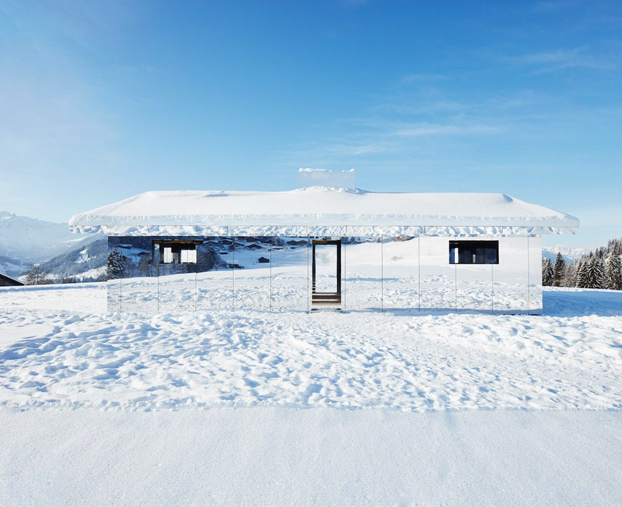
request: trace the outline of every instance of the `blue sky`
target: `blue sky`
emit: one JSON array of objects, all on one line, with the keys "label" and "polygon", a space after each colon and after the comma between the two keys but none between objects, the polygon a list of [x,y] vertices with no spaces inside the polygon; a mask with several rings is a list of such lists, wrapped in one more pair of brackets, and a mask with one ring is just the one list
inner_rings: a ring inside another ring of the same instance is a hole
[{"label": "blue sky", "polygon": [[594,247],[622,234],[622,1],[570,0],[532,2],[328,0],[310,2],[238,1],[0,0],[0,209],[53,221],[67,221],[72,215],[149,190],[180,189],[285,190],[297,187],[297,168],[357,169],[357,187],[375,191],[447,192],[501,192],[578,216],[584,224],[578,236],[545,237],[545,243]]}]

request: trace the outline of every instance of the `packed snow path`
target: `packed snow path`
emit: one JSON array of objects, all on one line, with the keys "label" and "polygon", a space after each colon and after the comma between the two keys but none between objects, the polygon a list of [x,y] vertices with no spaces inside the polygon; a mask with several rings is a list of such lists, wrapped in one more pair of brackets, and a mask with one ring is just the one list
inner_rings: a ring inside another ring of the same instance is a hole
[{"label": "packed snow path", "polygon": [[48,407],[100,407],[123,410],[151,410],[160,408],[257,406],[363,408],[387,408],[412,411],[515,408],[528,409],[622,409],[622,292],[553,290],[545,292],[546,316],[510,316],[439,312],[434,314],[365,312],[357,313],[280,313],[218,311],[210,314],[164,314],[151,317],[51,311],[51,306],[101,310],[105,293],[101,286],[87,285],[70,287],[0,291],[0,380],[0,405],[17,408]]}]

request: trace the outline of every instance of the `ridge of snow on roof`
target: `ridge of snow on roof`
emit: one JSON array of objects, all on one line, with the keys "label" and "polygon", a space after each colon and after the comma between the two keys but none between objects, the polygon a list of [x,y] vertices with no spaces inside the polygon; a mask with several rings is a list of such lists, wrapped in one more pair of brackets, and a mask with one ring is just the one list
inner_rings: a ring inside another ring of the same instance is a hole
[{"label": "ridge of snow on roof", "polygon": [[332,187],[309,187],[297,190],[276,192],[242,191],[156,191],[148,192],[74,216],[69,225],[75,230],[117,229],[121,227],[166,226],[407,226],[486,227],[533,227],[566,229],[562,232],[575,232],[579,225],[579,220],[569,215],[498,193],[380,193]]}]

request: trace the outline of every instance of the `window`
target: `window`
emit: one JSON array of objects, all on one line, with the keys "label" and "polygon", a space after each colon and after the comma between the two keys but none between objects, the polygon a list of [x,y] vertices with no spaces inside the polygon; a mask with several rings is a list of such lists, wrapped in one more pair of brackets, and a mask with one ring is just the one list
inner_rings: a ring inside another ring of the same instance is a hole
[{"label": "window", "polygon": [[449,264],[499,264],[499,241],[449,241]]},{"label": "window", "polygon": [[196,243],[188,242],[181,242],[170,241],[166,242],[162,242],[156,243],[159,245],[160,263],[169,264],[174,264],[197,263],[197,258]]}]

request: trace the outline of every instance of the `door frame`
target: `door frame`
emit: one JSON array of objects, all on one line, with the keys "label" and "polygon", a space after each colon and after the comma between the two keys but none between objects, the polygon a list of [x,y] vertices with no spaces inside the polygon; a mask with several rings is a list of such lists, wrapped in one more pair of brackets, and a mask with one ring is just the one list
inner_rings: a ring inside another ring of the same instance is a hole
[{"label": "door frame", "polygon": [[[342,293],[341,289],[342,285],[341,275],[342,271],[341,260],[341,239],[335,240],[317,240],[315,238],[312,242],[312,268],[311,291],[312,305],[315,306],[319,305],[324,306],[341,306],[341,299]],[[337,288],[336,292],[316,292],[316,245],[336,245],[336,274]]]}]

